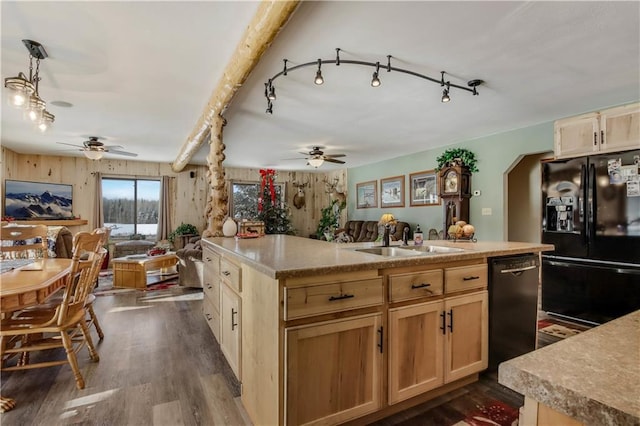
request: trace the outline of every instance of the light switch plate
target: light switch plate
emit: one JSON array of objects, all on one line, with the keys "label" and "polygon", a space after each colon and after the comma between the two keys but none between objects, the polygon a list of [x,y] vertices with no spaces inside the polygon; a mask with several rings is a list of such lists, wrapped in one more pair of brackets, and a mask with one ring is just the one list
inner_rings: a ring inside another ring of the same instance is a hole
[{"label": "light switch plate", "polygon": [[482,210],[481,214],[484,215],[492,215],[492,209],[490,208],[482,208]]}]

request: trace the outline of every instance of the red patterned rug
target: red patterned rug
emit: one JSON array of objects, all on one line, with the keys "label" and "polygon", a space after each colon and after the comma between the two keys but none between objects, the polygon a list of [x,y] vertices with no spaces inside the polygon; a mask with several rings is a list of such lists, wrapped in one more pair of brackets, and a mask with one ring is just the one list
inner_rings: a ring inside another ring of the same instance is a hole
[{"label": "red patterned rug", "polygon": [[486,426],[513,426],[518,424],[519,412],[517,409],[500,401],[492,400],[493,401],[488,401],[483,405],[476,408],[478,409],[467,414],[465,419],[457,425]]}]

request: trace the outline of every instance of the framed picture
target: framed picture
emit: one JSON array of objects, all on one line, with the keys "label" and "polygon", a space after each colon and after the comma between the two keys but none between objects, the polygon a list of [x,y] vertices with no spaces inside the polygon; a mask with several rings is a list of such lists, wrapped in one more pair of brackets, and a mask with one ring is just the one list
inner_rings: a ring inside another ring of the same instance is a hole
[{"label": "framed picture", "polygon": [[377,197],[377,181],[369,181],[367,182],[359,183],[356,185],[357,193],[357,208],[378,208]]},{"label": "framed picture", "polygon": [[438,205],[442,203],[438,194],[438,174],[433,170],[429,170],[410,174],[410,206],[417,206]]},{"label": "framed picture", "polygon": [[4,215],[12,217],[17,220],[58,220],[73,219],[72,197],[73,187],[71,184],[58,184],[43,182],[36,182],[9,180],[5,180]]},{"label": "framed picture", "polygon": [[381,189],[380,196],[382,208],[389,207],[404,207],[405,201],[404,189],[405,177],[403,175],[379,180],[381,181]]}]

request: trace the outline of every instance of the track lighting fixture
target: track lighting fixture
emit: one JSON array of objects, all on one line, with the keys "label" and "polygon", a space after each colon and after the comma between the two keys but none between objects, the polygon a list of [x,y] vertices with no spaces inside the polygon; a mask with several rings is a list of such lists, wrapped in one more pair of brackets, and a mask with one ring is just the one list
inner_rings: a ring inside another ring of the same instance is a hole
[{"label": "track lighting fixture", "polygon": [[314,81],[316,85],[321,85],[325,82],[324,81],[321,71],[321,68],[322,60],[320,59],[317,60],[318,68]]},{"label": "track lighting fixture", "polygon": [[[315,61],[304,63],[291,67],[287,67],[288,59],[284,59],[284,66],[283,70],[272,77],[265,84],[265,96],[267,99],[267,106],[266,113],[273,114],[273,103],[276,99],[273,83],[279,76],[287,76],[288,72],[309,66],[317,66],[317,70],[314,82],[317,86],[324,83],[324,79],[322,75],[321,68],[322,64],[334,64],[338,66],[342,64],[349,64],[374,67],[371,83],[371,87],[379,87],[381,83],[379,76],[380,62],[369,62],[357,60],[345,60],[340,58],[340,48],[336,48],[336,59],[327,60],[319,59]],[[391,66],[391,55],[387,55],[387,63],[386,68],[387,72],[396,71],[429,81],[438,84],[444,87],[441,101],[445,103],[450,101],[451,88],[454,88],[470,92],[474,96],[478,95],[477,86],[482,85],[485,81],[478,79],[469,80],[466,85],[452,83],[444,80],[445,72],[441,70],[441,79],[438,79],[406,69]]]},{"label": "track lighting fixture", "polygon": [[[44,132],[55,121],[55,116],[46,110],[46,103],[39,95],[38,89],[40,78],[39,73],[40,61],[48,57],[47,53],[44,48],[40,43],[30,40],[25,39],[21,40],[29,52],[29,79],[21,71],[18,76],[5,78],[5,87],[9,89],[10,94],[8,100],[10,105],[23,110],[25,119],[30,121],[37,125],[40,130]],[[34,72],[33,66],[34,58],[35,58],[36,67]]]},{"label": "track lighting fixture", "polygon": [[379,87],[381,83],[378,76],[379,68],[379,62],[376,62],[376,69],[373,74],[373,77],[371,82],[371,86],[374,87]]}]

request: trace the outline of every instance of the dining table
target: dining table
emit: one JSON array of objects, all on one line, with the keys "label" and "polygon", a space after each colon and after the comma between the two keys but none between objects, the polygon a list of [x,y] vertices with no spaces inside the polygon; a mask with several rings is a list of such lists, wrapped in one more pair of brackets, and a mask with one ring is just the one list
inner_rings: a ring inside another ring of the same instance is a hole
[{"label": "dining table", "polygon": [[[0,312],[1,318],[8,318],[15,312],[44,302],[65,284],[66,278],[70,274],[71,259],[53,258],[36,259],[29,263],[12,260],[0,260],[2,271],[0,275]],[[15,407],[16,403],[14,399],[0,395],[0,413],[8,411]]]}]

